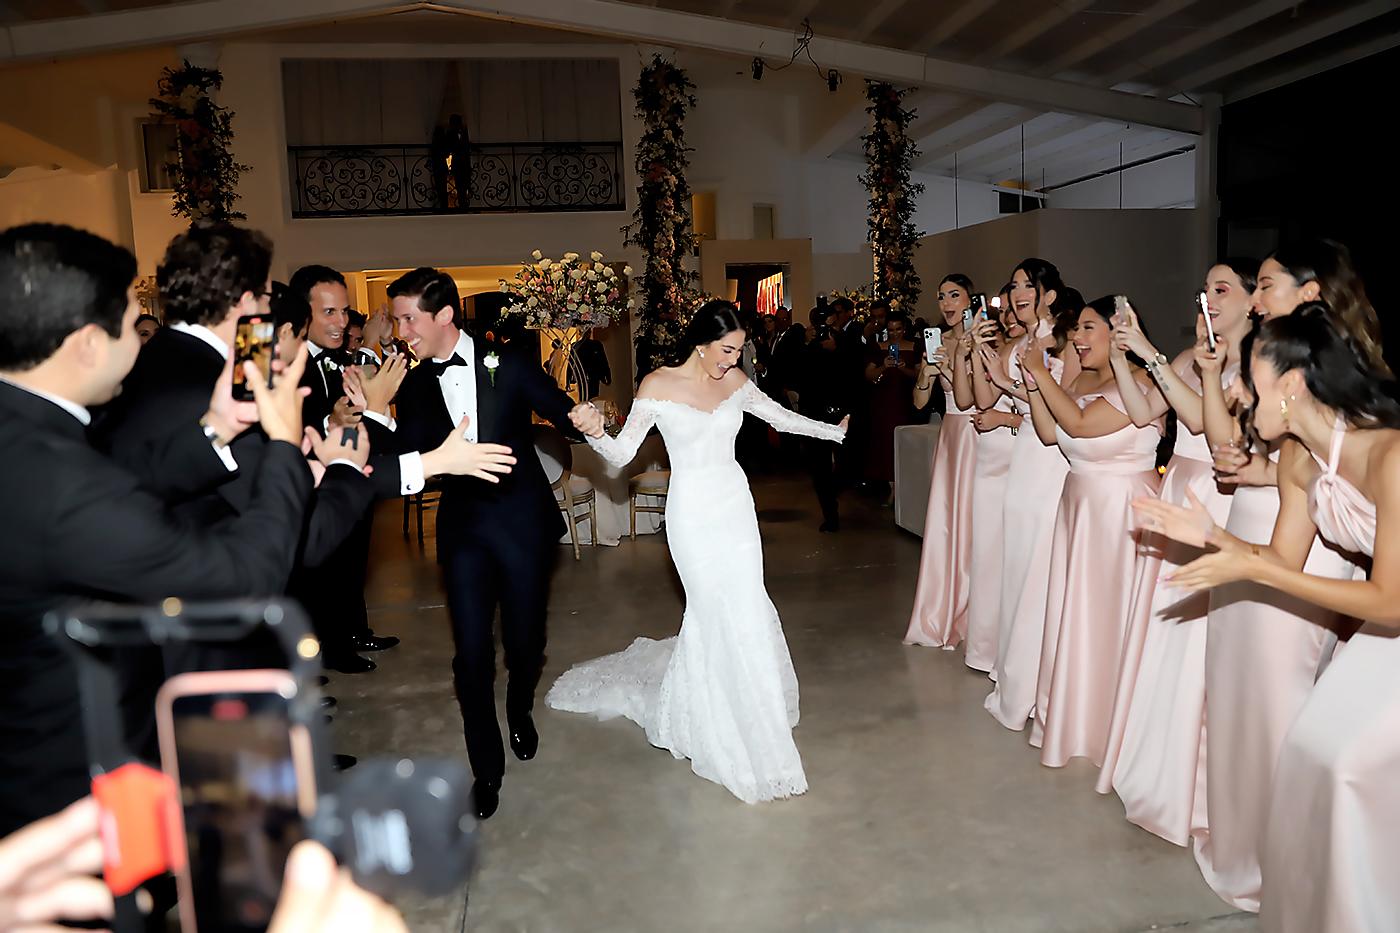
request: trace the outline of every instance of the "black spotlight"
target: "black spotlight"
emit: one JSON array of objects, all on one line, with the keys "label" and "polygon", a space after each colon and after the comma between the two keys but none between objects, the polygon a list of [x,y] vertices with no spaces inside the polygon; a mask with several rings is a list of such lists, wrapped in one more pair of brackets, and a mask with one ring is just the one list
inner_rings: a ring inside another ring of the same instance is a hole
[{"label": "black spotlight", "polygon": [[836,92],[838,85],[842,82],[842,77],[836,69],[830,69],[827,74],[827,84],[830,92]]},{"label": "black spotlight", "polygon": [[752,76],[753,80],[758,81],[763,78],[764,64],[762,58],[756,57],[752,61],[751,66]]}]

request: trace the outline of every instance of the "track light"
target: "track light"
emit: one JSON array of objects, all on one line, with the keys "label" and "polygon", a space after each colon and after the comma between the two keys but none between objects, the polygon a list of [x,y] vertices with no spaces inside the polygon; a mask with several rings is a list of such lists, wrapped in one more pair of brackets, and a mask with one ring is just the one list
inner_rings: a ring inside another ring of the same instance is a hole
[{"label": "track light", "polygon": [[752,60],[751,67],[753,80],[758,81],[763,78],[764,64],[762,58],[756,57]]},{"label": "track light", "polygon": [[835,69],[830,69],[826,75],[827,85],[830,92],[836,92],[839,85],[842,81],[842,75]]}]

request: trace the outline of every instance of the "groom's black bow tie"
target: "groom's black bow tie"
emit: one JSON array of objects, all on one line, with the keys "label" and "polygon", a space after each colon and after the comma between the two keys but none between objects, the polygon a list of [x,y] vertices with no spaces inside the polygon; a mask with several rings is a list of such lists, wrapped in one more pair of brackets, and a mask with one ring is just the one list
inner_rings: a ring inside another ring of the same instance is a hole
[{"label": "groom's black bow tie", "polygon": [[423,362],[421,365],[427,369],[434,377],[439,377],[445,372],[447,368],[454,366],[468,366],[467,362],[458,353],[454,353],[448,360],[440,361],[431,359]]}]

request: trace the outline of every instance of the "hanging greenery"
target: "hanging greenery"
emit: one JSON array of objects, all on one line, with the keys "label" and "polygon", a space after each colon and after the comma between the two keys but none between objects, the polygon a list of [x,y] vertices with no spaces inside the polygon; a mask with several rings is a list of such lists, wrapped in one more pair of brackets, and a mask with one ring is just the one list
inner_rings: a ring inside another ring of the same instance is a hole
[{"label": "hanging greenery", "polygon": [[691,227],[691,195],[685,175],[688,162],[683,125],[688,109],[695,106],[694,86],[682,69],[656,55],[642,72],[634,92],[637,116],[644,122],[644,130],[636,150],[636,169],[639,177],[638,200],[632,222],[623,228],[626,245],[638,245],[645,257],[645,267],[638,281],[641,304],[636,340],[638,378],[669,362],[679,342],[694,295],[696,275],[685,268],[684,261],[696,243]]},{"label": "hanging greenery", "polygon": [[904,91],[886,83],[867,82],[868,113],[872,116],[871,130],[863,138],[867,169],[860,179],[869,192],[868,241],[872,246],[874,257],[873,298],[889,300],[891,305],[912,314],[921,292],[921,280],[915,268],[913,258],[920,234],[912,222],[916,197],[924,191],[924,185],[910,182],[910,166],[919,153],[907,130],[916,113],[903,107]]},{"label": "hanging greenery", "polygon": [[218,70],[196,67],[185,61],[179,69],[165,68],[158,85],[158,96],[150,100],[154,117],[176,127],[177,143],[170,170],[175,189],[173,214],[193,220],[225,221],[245,218],[245,214],[233,210],[239,176],[250,167],[237,162],[231,153],[233,112],[216,104],[210,95],[221,87],[223,78]]}]

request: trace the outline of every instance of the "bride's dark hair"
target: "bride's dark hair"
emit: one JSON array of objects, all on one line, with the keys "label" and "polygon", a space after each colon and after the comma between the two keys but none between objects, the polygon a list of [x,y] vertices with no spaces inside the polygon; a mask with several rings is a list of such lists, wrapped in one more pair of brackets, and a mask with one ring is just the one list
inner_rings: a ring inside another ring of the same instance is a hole
[{"label": "bride's dark hair", "polygon": [[694,312],[678,346],[673,365],[679,365],[685,361],[695,349],[718,340],[734,332],[744,329],[737,307],[731,302],[721,299],[713,299],[706,302]]}]

